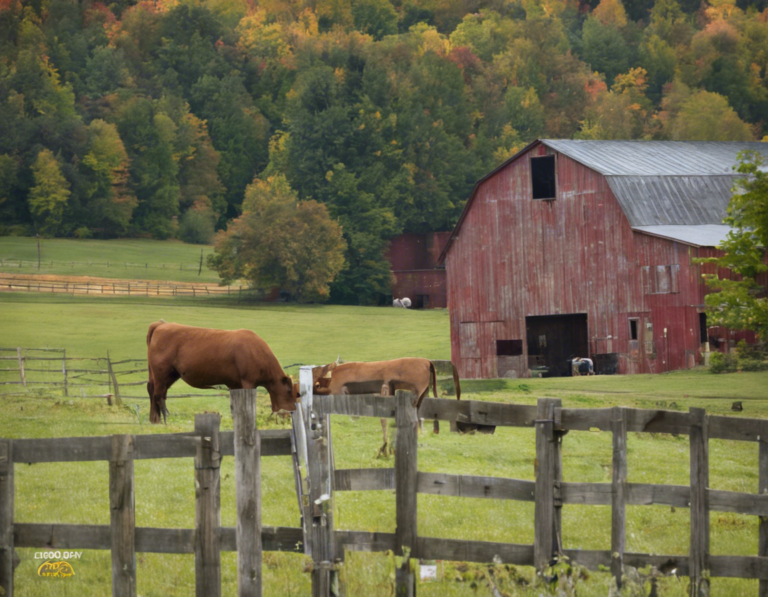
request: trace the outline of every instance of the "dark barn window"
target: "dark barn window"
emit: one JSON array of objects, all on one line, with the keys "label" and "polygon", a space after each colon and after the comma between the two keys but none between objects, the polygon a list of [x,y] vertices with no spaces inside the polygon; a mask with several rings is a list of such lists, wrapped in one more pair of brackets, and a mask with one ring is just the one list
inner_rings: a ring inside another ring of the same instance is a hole
[{"label": "dark barn window", "polygon": [[531,165],[531,169],[532,189],[533,199],[556,199],[555,155],[550,156],[536,157],[532,157],[530,161]]},{"label": "dark barn window", "polygon": [[497,356],[521,356],[523,353],[523,347],[522,340],[496,340],[496,352]]},{"label": "dark barn window", "polygon": [[630,328],[630,340],[638,340],[638,320],[636,319],[631,319],[629,320]]},{"label": "dark barn window", "polygon": [[430,295],[415,294],[415,300],[414,309],[424,309],[430,307]]}]

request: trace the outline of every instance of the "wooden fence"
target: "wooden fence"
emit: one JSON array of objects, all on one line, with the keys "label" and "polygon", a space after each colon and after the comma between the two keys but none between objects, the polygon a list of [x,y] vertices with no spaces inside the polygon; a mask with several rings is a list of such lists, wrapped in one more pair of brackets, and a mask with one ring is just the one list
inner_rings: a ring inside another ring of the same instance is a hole
[{"label": "wooden fence", "polygon": [[20,269],[27,268],[39,270],[46,268],[54,268],[61,269],[69,267],[74,270],[75,266],[81,267],[113,269],[137,269],[146,271],[150,269],[189,271],[202,271],[201,263],[197,262],[193,263],[169,263],[153,264],[152,269],[147,262],[143,264],[121,261],[106,261],[102,262],[98,261],[56,261],[48,259],[40,260],[24,260],[5,258],[0,259],[0,268],[7,269]]},{"label": "wooden fence", "polygon": [[167,297],[187,297],[236,296],[240,298],[245,294],[252,295],[258,291],[240,286],[221,286],[214,284],[177,283],[142,281],[108,281],[94,281],[90,282],[72,281],[44,280],[37,278],[28,278],[1,276],[0,281],[0,290],[13,291],[72,294],[85,295]]},{"label": "wooden fence", "polygon": [[[58,390],[65,397],[94,398],[106,398],[109,403],[122,404],[122,398],[146,399],[147,369],[147,358],[112,360],[107,352],[107,357],[67,357],[65,348],[0,348],[0,396],[18,394],[26,391],[44,388]],[[172,397],[211,397],[209,393],[172,394]]]},{"label": "wooden fence", "polygon": [[[687,412],[622,408],[590,409],[565,409],[557,399],[540,399],[536,406],[425,398],[418,412],[419,418],[490,425],[535,428],[536,481],[418,472],[417,416],[405,395],[394,396],[302,396],[319,428],[310,456],[325,461],[324,445],[330,453],[329,477],[333,491],[396,490],[396,534],[332,531],[332,519],[324,520],[325,532],[335,543],[332,550],[338,560],[343,559],[343,549],[386,550],[415,559],[468,561],[533,566],[542,573],[561,555],[590,569],[609,568],[621,588],[624,567],[651,567],[691,578],[691,596],[708,595],[711,576],[760,579],[759,595],[768,596],[768,420],[707,415],[703,409],[692,408]],[[417,493],[447,496],[514,500],[534,502],[534,544],[528,545],[420,537],[417,533]],[[328,417],[335,414],[395,418],[398,433],[394,469],[334,470]],[[627,483],[627,432],[689,435],[690,441],[690,484],[686,486]],[[662,505],[690,509],[690,546],[688,554],[653,555],[626,551],[626,505]],[[708,439],[724,439],[759,443],[759,493],[753,494],[709,489]],[[612,483],[563,482],[562,443],[565,433],[596,430],[613,433]],[[562,546],[561,512],[563,504],[610,505],[612,510],[610,550],[574,550]],[[709,548],[709,516],[711,511],[732,512],[760,517],[758,551],[755,556],[711,555]],[[414,568],[406,563],[397,571],[398,595],[415,595]],[[319,512],[315,507],[311,518],[305,513],[304,520],[315,520]],[[322,475],[315,482],[325,487],[329,484]]]},{"label": "wooden fence", "polygon": [[[255,427],[255,390],[235,390],[230,393],[235,422],[234,432],[219,432],[219,414],[196,415],[194,433],[99,437],[0,440],[0,590],[5,597],[13,597],[14,548],[91,549],[112,550],[112,596],[136,596],[136,552],[195,554],[197,596],[215,597],[221,595],[220,551],[238,551],[238,595],[261,595],[261,550],[302,551],[303,537],[301,528],[262,527],[260,508],[260,456],[292,455],[291,431],[287,430],[257,431]],[[39,524],[14,522],[14,465],[25,463],[89,461],[109,461],[110,525]],[[196,501],[195,529],[172,529],[135,527],[134,461],[139,459],[194,458]],[[220,461],[224,456],[235,456],[237,528],[220,527]]]},{"label": "wooden fence", "polygon": [[[255,390],[231,391],[234,433],[218,433],[218,415],[201,415],[196,420],[196,433],[186,434],[40,440],[0,440],[0,585],[12,596],[13,546],[71,549],[112,549],[113,595],[135,595],[135,552],[195,553],[197,595],[220,596],[219,551],[238,548],[238,595],[261,595],[261,550],[296,551],[301,546],[312,558],[312,595],[339,595],[338,571],[346,550],[391,551],[405,558],[396,572],[396,595],[416,595],[415,564],[420,558],[533,566],[542,574],[561,554],[590,569],[609,568],[620,586],[625,567],[653,567],[691,578],[691,596],[708,595],[710,576],[760,579],[759,595],[768,595],[768,421],[708,415],[700,408],[684,412],[619,408],[595,409],[566,409],[555,399],[540,399],[536,406],[425,398],[417,416],[410,394],[400,391],[394,396],[312,396],[311,368],[302,366],[300,378],[302,401],[294,414],[292,431],[258,431],[255,427]],[[535,481],[422,472],[418,470],[418,418],[535,429],[536,463]],[[109,459],[112,525],[106,526],[13,523],[13,467],[15,463]],[[423,537],[417,533],[417,493],[448,496],[534,501],[534,541],[532,545]],[[178,457],[195,456],[197,514],[195,530],[135,528],[133,514],[133,459]],[[398,433],[393,469],[335,469],[330,424],[332,414],[395,418]],[[690,486],[627,483],[627,436],[628,432],[690,435]],[[626,506],[656,504],[690,509],[690,548],[687,554],[656,555],[626,552]],[[259,476],[260,456],[292,453],[302,528],[269,528],[261,526]],[[709,438],[759,442],[759,494],[713,490],[708,487],[708,444]],[[613,434],[613,475],[611,484],[563,482],[561,450],[564,433],[596,429]],[[344,531],[334,529],[333,506],[335,491],[395,490],[396,533]],[[612,517],[610,550],[572,550],[562,546],[561,511],[563,504],[611,505]],[[758,555],[753,556],[710,555],[709,546],[709,513],[715,510],[760,516]],[[220,528],[219,461],[224,455],[235,455],[237,529]]]}]

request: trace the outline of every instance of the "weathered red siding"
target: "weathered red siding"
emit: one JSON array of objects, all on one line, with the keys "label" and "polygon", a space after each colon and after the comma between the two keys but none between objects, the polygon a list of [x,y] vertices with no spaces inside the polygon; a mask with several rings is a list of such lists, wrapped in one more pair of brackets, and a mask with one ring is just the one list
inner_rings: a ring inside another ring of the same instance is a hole
[{"label": "weathered red siding", "polygon": [[424,234],[402,234],[391,241],[387,256],[394,274],[393,295],[396,298],[408,297],[413,301],[414,307],[443,308],[447,306],[445,269],[437,267],[438,259],[451,233],[446,231]]},{"label": "weathered red siding", "polygon": [[[496,377],[511,371],[513,375],[529,375],[525,317],[561,314],[587,314],[589,354],[618,353],[620,373],[660,372],[692,366],[699,357],[700,341],[699,313],[702,309],[704,292],[700,266],[691,262],[700,250],[684,244],[633,232],[604,176],[539,144],[486,179],[477,189],[459,231],[446,257],[448,305],[450,309],[452,356],[462,376],[470,378]],[[557,197],[554,201],[532,199],[529,157],[556,153]],[[644,286],[644,276],[655,275],[656,266],[675,266],[675,293],[649,294]],[[496,340],[522,340],[524,353],[516,357],[496,357]],[[630,318],[637,318],[640,334],[637,342],[630,342]]]},{"label": "weathered red siding", "polygon": [[390,241],[390,245],[386,255],[393,271],[399,271],[433,269],[437,267],[439,257],[452,232],[434,232],[425,234],[405,233],[396,237]]},{"label": "weathered red siding", "polygon": [[[409,297],[412,301],[415,308],[447,308],[446,287],[446,273],[444,269],[433,269],[431,270],[422,270],[394,272],[396,281],[393,285],[393,295],[397,298]],[[417,296],[428,297],[428,304],[416,304]]]}]

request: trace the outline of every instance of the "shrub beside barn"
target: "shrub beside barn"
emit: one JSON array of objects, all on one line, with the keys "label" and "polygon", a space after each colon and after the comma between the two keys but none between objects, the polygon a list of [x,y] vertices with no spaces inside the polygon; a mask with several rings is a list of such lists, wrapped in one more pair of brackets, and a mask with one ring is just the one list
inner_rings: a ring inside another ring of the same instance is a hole
[{"label": "shrub beside barn", "polygon": [[716,247],[730,229],[722,224],[736,174],[737,152],[750,148],[768,157],[768,143],[727,142],[595,141],[537,140],[478,182],[440,258],[447,271],[447,295],[451,326],[452,358],[464,378],[526,377],[544,372],[553,375],[568,375],[568,358],[591,356],[599,373],[655,373],[694,367],[711,350],[726,351],[742,339],[753,342],[753,334],[708,326],[704,302],[707,289],[701,274],[713,272],[713,266],[696,264],[693,259],[719,255]]}]

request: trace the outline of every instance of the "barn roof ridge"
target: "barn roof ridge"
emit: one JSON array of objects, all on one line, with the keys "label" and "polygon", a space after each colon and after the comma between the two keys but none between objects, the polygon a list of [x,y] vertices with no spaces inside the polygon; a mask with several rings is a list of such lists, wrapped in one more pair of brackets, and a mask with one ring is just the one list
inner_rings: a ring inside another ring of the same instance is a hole
[{"label": "barn roof ridge", "polygon": [[[761,154],[768,164],[768,142],[686,141],[624,140],[580,140],[536,139],[477,181],[461,215],[438,260],[438,264],[443,264],[482,184],[535,147],[541,144],[578,162],[604,176],[633,229],[664,226],[721,226],[726,210],[734,180],[742,175],[732,169],[741,150],[754,150]],[[717,246],[715,234],[705,246]]]}]

